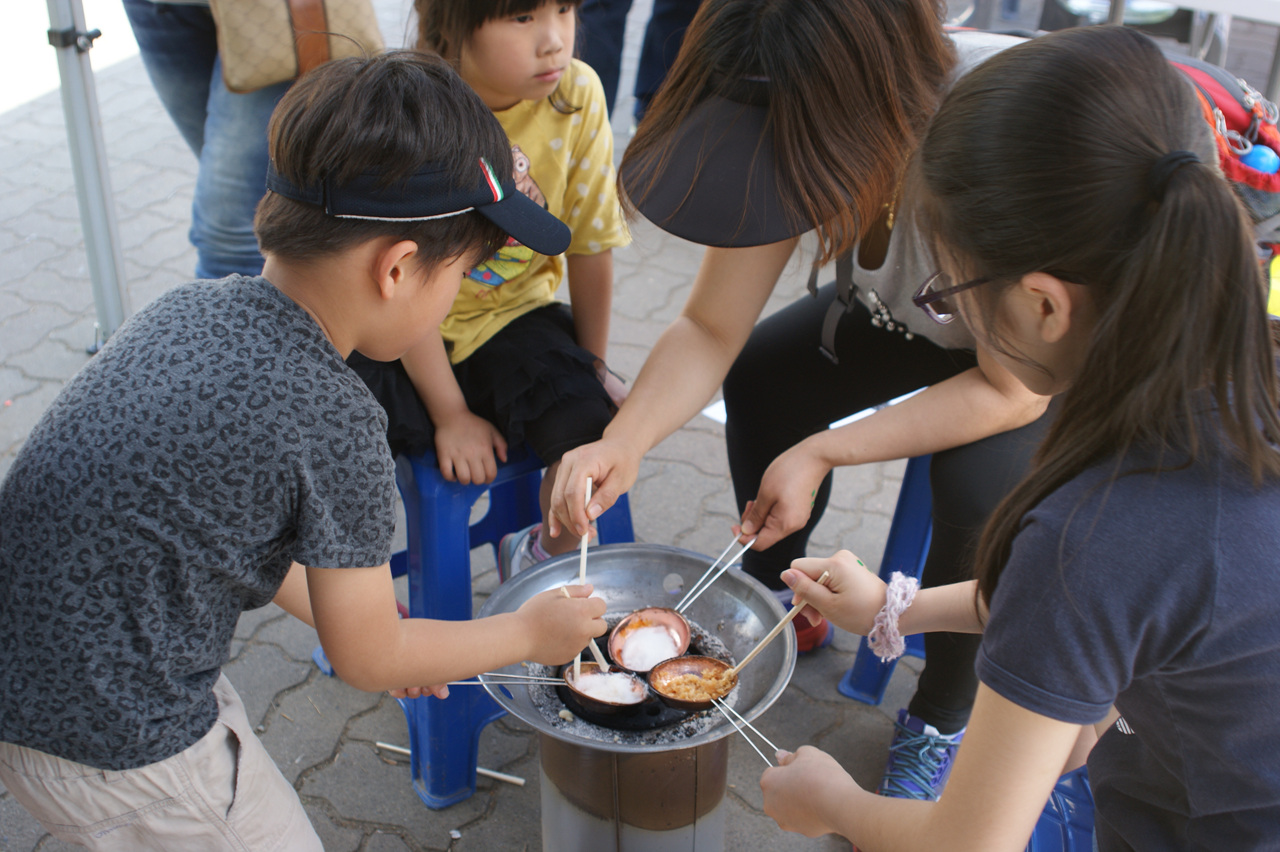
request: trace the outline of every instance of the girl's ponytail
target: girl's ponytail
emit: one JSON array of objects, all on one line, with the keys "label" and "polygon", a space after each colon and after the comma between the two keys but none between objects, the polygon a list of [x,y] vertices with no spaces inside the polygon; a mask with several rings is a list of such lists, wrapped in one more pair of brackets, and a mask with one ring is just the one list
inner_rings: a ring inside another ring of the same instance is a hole
[{"label": "girl's ponytail", "polygon": [[[1204,450],[1203,428],[1219,428],[1256,481],[1280,475],[1280,400],[1263,282],[1247,217],[1216,165],[1216,150],[1188,86],[1148,38],[1123,27],[1063,30],[1002,52],[962,80],[936,116],[911,177],[922,190],[924,215],[941,247],[967,276],[993,279],[973,294],[992,345],[1020,358],[999,336],[996,309],[1000,293],[1030,272],[1042,271],[1088,287],[1098,316],[1089,351],[1037,455],[1034,469],[994,512],[980,542],[977,563],[979,591],[988,603],[1027,511],[1090,466],[1115,458],[1118,473],[1125,454],[1137,445],[1156,450],[1161,468],[1186,466]],[[1215,425],[1204,417],[1211,402],[1218,411]]]}]

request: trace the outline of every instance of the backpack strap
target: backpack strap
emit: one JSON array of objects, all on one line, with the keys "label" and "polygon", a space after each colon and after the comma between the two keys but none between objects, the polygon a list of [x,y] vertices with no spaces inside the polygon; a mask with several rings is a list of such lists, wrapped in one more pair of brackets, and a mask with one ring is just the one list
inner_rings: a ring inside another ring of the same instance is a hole
[{"label": "backpack strap", "polygon": [[[835,353],[835,332],[841,316],[852,311],[856,300],[857,287],[852,280],[853,261],[851,250],[838,256],[835,260],[837,293],[836,298],[829,307],[824,318],[819,349],[821,353],[837,366],[839,361]],[[813,297],[817,298],[817,278],[821,263],[816,259],[811,268],[807,289]]]}]

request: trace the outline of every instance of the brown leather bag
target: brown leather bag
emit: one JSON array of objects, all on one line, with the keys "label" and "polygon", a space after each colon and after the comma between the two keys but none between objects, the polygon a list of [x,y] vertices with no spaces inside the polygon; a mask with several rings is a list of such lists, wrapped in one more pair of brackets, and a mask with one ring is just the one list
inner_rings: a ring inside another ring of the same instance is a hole
[{"label": "brown leather bag", "polygon": [[383,51],[384,45],[371,0],[210,0],[216,27],[225,85],[231,92],[244,93],[295,78],[331,59],[369,55]]}]

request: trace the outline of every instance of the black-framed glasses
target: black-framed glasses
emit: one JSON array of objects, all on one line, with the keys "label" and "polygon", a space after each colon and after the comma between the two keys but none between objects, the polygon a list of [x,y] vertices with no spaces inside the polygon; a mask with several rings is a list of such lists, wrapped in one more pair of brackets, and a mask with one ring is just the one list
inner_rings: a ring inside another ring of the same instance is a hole
[{"label": "black-framed glasses", "polygon": [[992,279],[988,277],[979,278],[960,284],[953,284],[950,276],[944,272],[936,272],[921,285],[912,298],[913,304],[925,311],[933,320],[941,324],[946,324],[955,319],[957,308],[951,297],[966,290],[988,283]]}]

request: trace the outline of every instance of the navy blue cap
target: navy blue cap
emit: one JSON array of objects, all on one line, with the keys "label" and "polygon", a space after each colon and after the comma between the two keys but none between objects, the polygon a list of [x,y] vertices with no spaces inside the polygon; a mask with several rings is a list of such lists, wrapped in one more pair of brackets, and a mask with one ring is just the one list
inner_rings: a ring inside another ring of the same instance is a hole
[{"label": "navy blue cap", "polygon": [[361,174],[338,186],[327,178],[322,184],[301,187],[281,176],[269,163],[266,181],[267,189],[290,199],[323,207],[328,216],[381,221],[425,221],[450,217],[474,211],[488,219],[525,246],[543,255],[558,255],[568,248],[571,236],[569,228],[552,214],[519,191],[511,179],[499,180],[487,160],[479,158],[476,183],[469,187],[456,185],[446,168],[426,167],[388,186],[381,174]]}]

